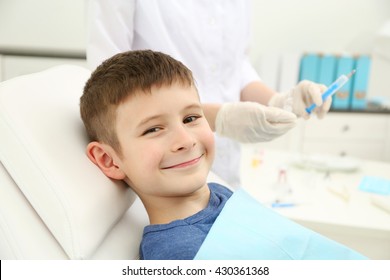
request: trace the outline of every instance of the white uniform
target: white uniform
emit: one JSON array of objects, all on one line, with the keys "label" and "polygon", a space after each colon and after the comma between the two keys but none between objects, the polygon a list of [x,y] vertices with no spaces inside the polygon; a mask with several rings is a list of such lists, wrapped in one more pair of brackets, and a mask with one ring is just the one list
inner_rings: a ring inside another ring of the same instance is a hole
[{"label": "white uniform", "polygon": [[[250,64],[247,54],[250,37],[251,13],[249,1],[239,0],[97,0],[91,0],[88,9],[88,33],[87,56],[89,66],[93,69],[104,60],[119,52],[130,50],[150,49],[166,53],[179,60],[192,70],[202,103],[221,103],[239,101],[241,89],[249,83],[260,78]],[[240,154],[238,144],[225,138],[217,138],[217,151],[213,171],[235,187],[239,182],[239,168]]]}]

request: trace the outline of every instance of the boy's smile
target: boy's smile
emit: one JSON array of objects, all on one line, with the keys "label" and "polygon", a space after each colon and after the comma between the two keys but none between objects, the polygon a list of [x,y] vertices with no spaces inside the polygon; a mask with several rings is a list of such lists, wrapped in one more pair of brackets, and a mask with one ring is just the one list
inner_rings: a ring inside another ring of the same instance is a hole
[{"label": "boy's smile", "polygon": [[191,160],[176,164],[174,164],[170,166],[164,167],[161,168],[164,169],[173,169],[189,167],[195,166],[200,160],[203,155],[200,156],[195,158]]},{"label": "boy's smile", "polygon": [[116,122],[116,130],[121,148],[123,154],[115,156],[116,163],[124,173],[124,180],[130,185],[143,201],[161,197],[175,197],[192,196],[199,190],[206,187],[206,181],[214,156],[214,136],[203,113],[197,92],[194,88],[176,83],[159,88],[153,87],[150,93],[138,93],[125,100],[117,109]]}]

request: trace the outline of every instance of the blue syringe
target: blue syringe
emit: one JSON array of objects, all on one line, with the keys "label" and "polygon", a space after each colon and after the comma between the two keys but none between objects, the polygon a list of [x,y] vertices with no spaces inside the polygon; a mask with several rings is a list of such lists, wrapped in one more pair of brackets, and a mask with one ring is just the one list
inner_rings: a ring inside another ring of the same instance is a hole
[{"label": "blue syringe", "polygon": [[[348,82],[348,81],[351,77],[356,71],[357,70],[353,70],[347,75],[342,75],[328,87],[328,88],[322,95],[322,100],[324,101],[329,97],[335,94],[344,84]],[[308,107],[305,109],[308,114],[312,114],[310,113],[316,108],[316,104],[313,103],[313,104]]]}]

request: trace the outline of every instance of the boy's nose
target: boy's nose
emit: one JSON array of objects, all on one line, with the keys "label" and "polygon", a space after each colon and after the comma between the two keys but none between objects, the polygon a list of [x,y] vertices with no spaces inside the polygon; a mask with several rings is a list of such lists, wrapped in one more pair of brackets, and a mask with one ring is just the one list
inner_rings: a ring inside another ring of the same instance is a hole
[{"label": "boy's nose", "polygon": [[177,128],[174,132],[172,147],[172,151],[176,151],[187,150],[192,148],[195,146],[196,142],[193,136],[188,130],[186,127],[181,126]]}]

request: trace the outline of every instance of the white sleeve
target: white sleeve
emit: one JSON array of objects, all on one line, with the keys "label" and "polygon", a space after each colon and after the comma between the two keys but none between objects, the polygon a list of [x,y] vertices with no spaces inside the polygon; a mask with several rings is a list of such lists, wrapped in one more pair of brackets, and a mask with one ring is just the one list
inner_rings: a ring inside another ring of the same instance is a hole
[{"label": "white sleeve", "polygon": [[240,84],[241,90],[245,87],[245,86],[254,81],[261,81],[261,79],[257,72],[254,68],[249,60],[249,58],[247,58],[243,60],[241,66],[241,86]]},{"label": "white sleeve", "polygon": [[241,90],[250,83],[254,81],[262,81],[258,73],[253,66],[250,61],[249,57],[250,45],[252,34],[253,23],[252,12],[252,1],[247,1],[243,2],[246,6],[246,13],[247,21],[243,27],[243,31],[245,34],[245,39],[243,43],[246,47],[245,48],[245,53],[241,65],[241,73],[240,86]]},{"label": "white sleeve", "polygon": [[129,50],[131,49],[133,38],[133,33],[135,4],[135,0],[89,0],[87,6],[87,20],[86,24],[87,30],[87,42],[86,51],[88,66],[93,71],[101,62],[117,53]]}]

